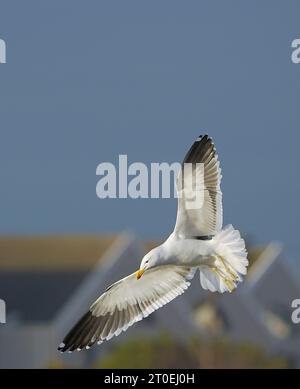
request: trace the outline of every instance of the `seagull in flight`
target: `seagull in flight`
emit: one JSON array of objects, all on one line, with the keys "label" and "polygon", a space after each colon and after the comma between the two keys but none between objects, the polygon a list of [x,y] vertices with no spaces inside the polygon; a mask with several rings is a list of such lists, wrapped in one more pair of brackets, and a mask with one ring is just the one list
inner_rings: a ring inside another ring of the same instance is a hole
[{"label": "seagull in flight", "polygon": [[219,161],[213,141],[207,134],[197,138],[185,156],[176,183],[178,202],[177,216],[174,230],[164,243],[147,253],[142,260],[138,271],[120,280],[112,285],[92,304],[87,312],[67,334],[58,348],[61,352],[87,349],[96,343],[100,344],[104,341],[108,340],[126,330],[135,323],[145,318],[183,293],[189,286],[193,278],[197,273],[202,288],[214,292],[232,292],[242,280],[247,270],[248,260],[244,241],[241,237],[239,231],[234,229],[231,224],[223,228],[222,192],[220,188],[221,172]]}]

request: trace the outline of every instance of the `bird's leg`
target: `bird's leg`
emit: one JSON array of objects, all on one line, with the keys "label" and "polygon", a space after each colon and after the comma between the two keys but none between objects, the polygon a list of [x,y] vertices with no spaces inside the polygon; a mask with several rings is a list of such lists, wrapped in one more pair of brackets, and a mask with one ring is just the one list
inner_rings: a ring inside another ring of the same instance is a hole
[{"label": "bird's leg", "polygon": [[233,281],[226,277],[222,271],[218,268],[214,266],[209,266],[212,271],[216,274],[217,274],[217,276],[221,278],[226,285],[230,293],[231,292],[234,290],[234,285]]},{"label": "bird's leg", "polygon": [[227,265],[223,257],[219,255],[218,256],[218,257],[221,261],[223,265],[226,270],[230,275],[233,279],[235,281],[239,280],[238,279],[238,276],[236,272],[233,271],[229,266],[230,265]]},{"label": "bird's leg", "polygon": [[[209,265],[210,269],[221,278],[227,287],[230,292],[231,292],[235,289],[235,285],[234,281],[236,281],[236,276],[233,277],[233,280],[227,277],[227,276],[221,269],[214,265]],[[227,268],[222,261],[223,264],[226,271],[230,274],[228,275],[232,276],[232,272],[228,271],[228,269]],[[214,258],[216,258],[215,256]],[[219,258],[218,256],[217,258]]]}]

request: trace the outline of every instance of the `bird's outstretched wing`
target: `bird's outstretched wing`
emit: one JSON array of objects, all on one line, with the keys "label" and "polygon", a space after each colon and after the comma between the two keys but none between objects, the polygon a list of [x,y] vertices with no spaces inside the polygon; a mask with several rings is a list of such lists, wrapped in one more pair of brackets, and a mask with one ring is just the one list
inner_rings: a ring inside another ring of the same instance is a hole
[{"label": "bird's outstretched wing", "polygon": [[67,335],[59,347],[59,351],[72,351],[90,347],[96,342],[100,343],[113,337],[118,335],[136,322],[141,320],[146,317],[154,311],[166,304],[185,291],[190,284],[189,280],[194,276],[194,269],[172,265],[165,265],[146,270],[141,279],[137,280],[134,273],[122,279],[111,286],[93,303],[88,312],[84,315]]},{"label": "bird's outstretched wing", "polygon": [[212,139],[205,135],[199,137],[194,143],[186,155],[182,164],[182,168],[177,179],[178,206],[176,223],[174,231],[178,236],[186,238],[210,236],[221,230],[223,221],[222,200],[222,193],[220,188],[221,174],[218,158]]}]

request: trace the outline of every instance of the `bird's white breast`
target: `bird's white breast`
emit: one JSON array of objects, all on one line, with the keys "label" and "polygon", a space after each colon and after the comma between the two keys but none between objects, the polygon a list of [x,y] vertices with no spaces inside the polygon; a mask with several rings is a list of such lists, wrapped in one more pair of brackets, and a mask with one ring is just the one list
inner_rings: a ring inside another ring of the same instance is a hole
[{"label": "bird's white breast", "polygon": [[213,247],[212,240],[183,239],[178,239],[173,233],[163,244],[161,247],[162,251],[162,256],[163,260],[167,263],[172,263],[180,265],[184,265],[195,266],[203,264],[213,253]]}]

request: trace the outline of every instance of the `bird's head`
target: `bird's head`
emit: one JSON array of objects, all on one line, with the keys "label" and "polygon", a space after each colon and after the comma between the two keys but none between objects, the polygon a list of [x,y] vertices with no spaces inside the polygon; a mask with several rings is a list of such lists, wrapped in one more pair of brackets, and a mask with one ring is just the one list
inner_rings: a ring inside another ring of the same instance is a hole
[{"label": "bird's head", "polygon": [[136,273],[136,278],[139,280],[141,278],[145,271],[157,265],[160,257],[158,248],[156,248],[152,250],[144,256],[141,262],[139,270]]}]

